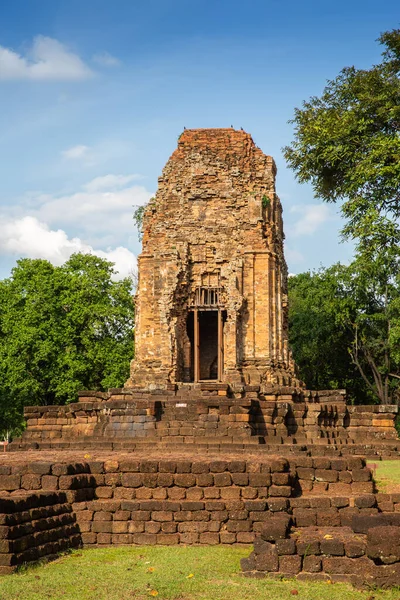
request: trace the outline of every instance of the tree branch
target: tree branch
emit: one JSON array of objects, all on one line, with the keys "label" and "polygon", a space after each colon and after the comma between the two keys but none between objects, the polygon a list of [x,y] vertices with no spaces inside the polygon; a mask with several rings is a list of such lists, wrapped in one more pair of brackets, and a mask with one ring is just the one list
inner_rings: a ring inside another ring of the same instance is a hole
[{"label": "tree branch", "polygon": [[[358,359],[358,346],[356,345],[356,350],[351,352],[352,359],[354,363],[357,367],[363,379],[371,391],[375,394],[376,394],[376,390],[369,380],[364,371]],[[357,339],[356,340],[356,344],[357,344]],[[357,338],[357,334],[356,337]]]}]

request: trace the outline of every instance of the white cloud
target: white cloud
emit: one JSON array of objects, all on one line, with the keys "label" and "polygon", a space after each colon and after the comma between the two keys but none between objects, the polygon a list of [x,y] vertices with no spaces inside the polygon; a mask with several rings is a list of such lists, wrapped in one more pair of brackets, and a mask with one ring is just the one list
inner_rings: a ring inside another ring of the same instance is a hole
[{"label": "white cloud", "polygon": [[90,150],[88,146],[82,145],[77,145],[61,152],[62,156],[66,159],[69,160],[75,160],[79,159],[86,158],[89,156]]},{"label": "white cloud", "polygon": [[122,188],[133,181],[142,178],[139,174],[122,175],[108,174],[108,175],[97,177],[83,186],[86,191],[91,193],[96,192],[110,190],[114,188]]},{"label": "white cloud", "polygon": [[78,252],[95,255],[115,263],[115,268],[119,275],[114,278],[119,279],[132,275],[136,270],[137,261],[135,256],[126,248],[121,246],[105,250],[95,249],[77,237],[69,238],[63,229],[51,230],[46,224],[31,216],[26,216],[20,219],[4,220],[0,221],[0,253],[33,258],[40,258],[45,259],[56,265],[61,265],[74,253]]},{"label": "white cloud", "polygon": [[320,225],[332,218],[330,208],[325,204],[306,204],[292,207],[290,212],[299,213],[302,215],[292,228],[292,233],[297,236],[304,235],[312,235],[320,226]]},{"label": "white cloud", "polygon": [[[10,208],[13,217],[19,217],[27,213],[52,227],[61,227],[69,231],[72,227],[82,237],[89,240],[91,244],[97,244],[118,245],[122,235],[131,235],[134,230],[133,216],[134,206],[146,204],[152,195],[144,186],[134,185],[122,187],[124,183],[136,178],[136,175],[119,176],[115,175],[108,175],[103,177],[96,178],[83,186],[81,190],[68,195],[45,195],[41,194],[28,197],[24,207]],[[112,179],[115,185],[111,188]]]},{"label": "white cloud", "polygon": [[120,65],[120,60],[113,56],[109,53],[105,51],[95,54],[93,57],[93,61],[102,66],[109,67],[115,67]]},{"label": "white cloud", "polygon": [[11,49],[6,47],[0,46],[0,80],[23,80],[46,81],[54,80],[63,81],[75,81],[87,79],[93,75],[93,71],[85,64],[79,56],[71,51],[64,45],[55,39],[43,36],[37,36],[34,39],[31,49],[23,56]]},{"label": "white cloud", "polygon": [[122,246],[119,246],[113,249],[108,248],[107,251],[97,250],[93,250],[91,253],[96,255],[109,261],[115,263],[115,268],[119,276],[115,279],[121,279],[127,277],[131,277],[135,275],[137,271],[137,260],[135,255],[127,248]]},{"label": "white cloud", "polygon": [[109,174],[91,180],[79,190],[69,195],[56,195],[31,193],[4,208],[0,217],[0,255],[21,256],[46,259],[55,264],[62,264],[73,253],[78,252],[91,253],[115,262],[121,277],[131,275],[136,269],[136,259],[130,248],[136,240],[133,216],[134,206],[146,204],[152,194],[145,187],[128,184],[141,176],[131,174],[125,175]]}]

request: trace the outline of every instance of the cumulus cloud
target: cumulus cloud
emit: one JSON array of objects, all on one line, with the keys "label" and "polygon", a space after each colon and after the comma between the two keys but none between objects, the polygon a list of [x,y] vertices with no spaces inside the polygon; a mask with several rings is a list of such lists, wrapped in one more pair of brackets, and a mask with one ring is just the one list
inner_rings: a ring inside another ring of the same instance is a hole
[{"label": "cumulus cloud", "polygon": [[114,262],[120,277],[130,276],[136,272],[136,257],[130,249],[134,237],[133,206],[146,204],[152,195],[145,187],[131,184],[141,176],[134,174],[108,174],[89,181],[76,192],[66,195],[58,195],[31,193],[3,208],[0,218],[0,255],[46,259],[57,265],[62,264],[75,252],[90,253]]},{"label": "cumulus cloud", "polygon": [[0,253],[33,258],[39,258],[49,260],[52,264],[59,265],[63,264],[72,254],[77,252],[95,255],[115,263],[115,268],[118,274],[115,278],[119,279],[132,275],[136,270],[136,256],[126,248],[121,246],[104,250],[94,248],[77,237],[69,238],[66,232],[62,229],[52,230],[46,224],[31,216],[26,216],[19,219],[1,220],[0,225]]},{"label": "cumulus cloud", "polygon": [[311,235],[325,222],[331,219],[332,217],[329,207],[325,204],[308,204],[304,205],[291,207],[291,212],[301,214],[300,218],[294,225],[292,229],[292,233],[297,236],[304,235]]},{"label": "cumulus cloud", "polygon": [[120,65],[120,60],[113,56],[109,53],[105,51],[95,54],[93,57],[93,61],[102,66],[107,67],[115,67]]},{"label": "cumulus cloud", "polygon": [[41,222],[68,230],[74,228],[83,239],[89,239],[90,243],[113,245],[118,244],[122,235],[132,235],[134,226],[132,217],[135,206],[146,204],[152,195],[144,186],[127,184],[136,179],[138,175],[115,175],[111,174],[93,179],[76,192],[68,195],[30,195],[26,200],[25,207],[21,208],[11,209],[13,216],[21,216],[21,211],[35,217]]},{"label": "cumulus cloud", "polygon": [[45,81],[57,80],[60,81],[77,81],[86,79],[92,76],[93,72],[83,61],[79,56],[57,40],[49,37],[42,36],[38,36],[34,38],[32,46],[24,56],[9,48],[0,46],[0,80],[22,80]]}]

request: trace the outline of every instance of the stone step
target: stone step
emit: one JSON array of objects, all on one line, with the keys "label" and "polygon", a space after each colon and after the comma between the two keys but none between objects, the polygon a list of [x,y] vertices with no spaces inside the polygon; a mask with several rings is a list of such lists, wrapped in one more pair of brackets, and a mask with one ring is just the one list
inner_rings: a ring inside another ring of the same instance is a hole
[{"label": "stone step", "polygon": [[348,582],[358,587],[371,586],[391,586],[400,584],[400,547],[397,527],[386,527],[382,530],[369,530],[367,534],[353,531],[350,527],[307,527],[295,529],[284,537],[280,535],[279,527],[267,523],[254,542],[254,550],[248,558],[242,559],[241,564],[244,575],[252,577],[264,577],[269,575],[285,577],[294,577],[302,581],[315,581]]}]

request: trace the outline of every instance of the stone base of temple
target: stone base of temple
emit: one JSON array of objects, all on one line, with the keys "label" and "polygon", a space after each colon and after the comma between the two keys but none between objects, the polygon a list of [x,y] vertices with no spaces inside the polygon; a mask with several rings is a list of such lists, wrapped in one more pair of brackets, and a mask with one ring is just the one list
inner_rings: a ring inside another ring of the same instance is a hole
[{"label": "stone base of temple", "polygon": [[[375,458],[400,456],[400,443],[394,427],[396,406],[347,406],[344,390],[314,392],[288,387],[236,386],[205,382],[197,384],[170,385],[167,390],[113,389],[106,392],[80,392],[79,402],[64,406],[28,407],[25,412],[27,427],[21,439],[13,441],[3,458],[0,476],[0,513],[4,542],[0,549],[0,574],[12,572],[20,563],[55,557],[57,552],[69,547],[118,544],[254,544],[254,551],[241,564],[246,576],[294,576],[299,579],[345,581],[359,585],[398,585],[400,578],[399,522],[400,494],[376,494],[372,468],[360,454]],[[383,564],[377,543],[383,525],[385,545],[396,564]],[[364,521],[376,517],[377,522]]]},{"label": "stone base of temple", "polygon": [[133,450],[151,445],[166,449],[170,447],[184,450],[196,447],[203,449],[230,448],[241,452],[255,445],[260,451],[269,452],[278,447],[280,453],[316,453],[359,454],[371,456],[396,456],[400,451],[400,444],[394,424],[398,406],[347,406],[344,390],[312,391],[287,387],[265,386],[239,386],[232,389],[227,384],[202,382],[198,384],[170,384],[168,390],[113,389],[106,392],[80,392],[78,402],[63,406],[28,407],[25,411],[27,426],[21,438],[13,441],[9,450],[41,449],[98,448],[113,450]]},{"label": "stone base of temple", "polygon": [[400,494],[376,493],[371,467],[362,457],[292,456],[286,459],[279,453],[260,454],[260,446],[249,446],[244,457],[229,447],[203,456],[199,447],[191,445],[191,451],[182,456],[175,448],[163,453],[157,445],[129,453],[85,450],[9,452],[4,455],[0,474],[0,518],[2,525],[2,543],[0,547],[0,575],[10,573],[21,564],[55,557],[59,551],[78,546],[133,545],[177,545],[254,544],[252,554],[241,562],[244,573],[249,576],[281,576],[313,581],[325,580],[350,582],[358,586],[367,585],[391,586],[400,584]]},{"label": "stone base of temple", "polygon": [[[284,363],[268,364],[248,361],[239,368],[224,369],[221,382],[231,390],[237,389],[242,391],[250,386],[256,386],[262,393],[264,389],[285,387],[292,389],[304,388],[304,383],[295,376],[295,366]],[[154,366],[151,362],[139,365],[132,360],[131,376],[125,384],[125,389],[141,390],[150,392],[156,390],[174,390],[179,387],[190,385],[199,388],[206,383],[206,380],[195,383],[191,379],[190,371],[187,372],[187,379],[184,377],[182,382],[171,382],[171,372],[167,369],[161,369],[158,365]],[[218,385],[214,380],[211,385]]]}]

